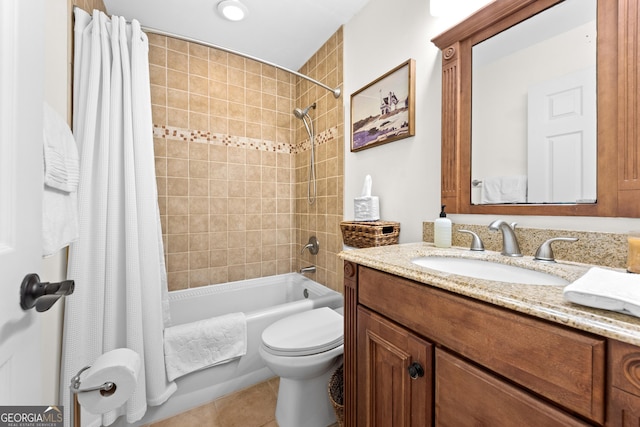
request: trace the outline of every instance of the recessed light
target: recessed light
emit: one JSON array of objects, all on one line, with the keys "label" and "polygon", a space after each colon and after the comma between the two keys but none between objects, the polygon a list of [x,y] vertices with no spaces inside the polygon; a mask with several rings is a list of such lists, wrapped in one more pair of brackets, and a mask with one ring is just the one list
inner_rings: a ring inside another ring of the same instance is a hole
[{"label": "recessed light", "polygon": [[222,16],[228,20],[233,21],[239,21],[244,19],[248,13],[248,10],[246,6],[238,0],[224,0],[219,2],[217,6],[218,11]]}]

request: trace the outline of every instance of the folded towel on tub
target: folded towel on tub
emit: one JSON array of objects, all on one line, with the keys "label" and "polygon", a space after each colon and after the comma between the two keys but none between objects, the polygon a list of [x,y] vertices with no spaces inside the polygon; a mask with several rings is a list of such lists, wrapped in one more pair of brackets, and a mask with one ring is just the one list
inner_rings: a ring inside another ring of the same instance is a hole
[{"label": "folded towel on tub", "polygon": [[247,329],[245,315],[241,313],[233,313],[208,319],[170,327],[164,330],[164,348],[166,369],[168,378],[171,381],[183,375],[208,367],[228,362],[238,357],[245,355],[247,350]]},{"label": "folded towel on tub", "polygon": [[563,295],[566,300],[579,304],[596,308],[621,312],[640,317],[640,275],[605,269],[593,266],[588,272],[571,284],[564,288]]}]

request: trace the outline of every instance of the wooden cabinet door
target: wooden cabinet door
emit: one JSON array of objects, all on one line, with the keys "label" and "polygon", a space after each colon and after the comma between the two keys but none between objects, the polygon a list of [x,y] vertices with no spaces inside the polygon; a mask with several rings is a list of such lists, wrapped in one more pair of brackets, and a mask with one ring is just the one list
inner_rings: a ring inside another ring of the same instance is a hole
[{"label": "wooden cabinet door", "polygon": [[472,365],[441,349],[437,349],[435,357],[435,426],[443,427],[480,426],[503,427],[517,426],[522,427],[566,427],[590,425],[540,400],[520,389]]},{"label": "wooden cabinet door", "polygon": [[[432,346],[407,330],[359,306],[358,311],[357,332],[358,359],[357,372],[357,423],[358,427],[432,427],[433,413],[433,383],[432,378],[433,356]],[[410,376],[409,368],[413,364],[415,380]],[[422,369],[422,376],[415,372]]]}]

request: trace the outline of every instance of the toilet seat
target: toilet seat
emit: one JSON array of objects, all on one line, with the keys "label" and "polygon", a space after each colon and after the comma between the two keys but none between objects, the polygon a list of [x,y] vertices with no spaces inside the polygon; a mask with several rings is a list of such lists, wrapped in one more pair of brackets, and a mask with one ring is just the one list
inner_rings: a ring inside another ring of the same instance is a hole
[{"label": "toilet seat", "polygon": [[271,354],[285,356],[304,356],[316,354],[328,351],[343,344],[343,316],[328,307],[323,307],[317,309],[309,310],[286,317],[275,322],[264,330],[262,336],[263,347]]}]

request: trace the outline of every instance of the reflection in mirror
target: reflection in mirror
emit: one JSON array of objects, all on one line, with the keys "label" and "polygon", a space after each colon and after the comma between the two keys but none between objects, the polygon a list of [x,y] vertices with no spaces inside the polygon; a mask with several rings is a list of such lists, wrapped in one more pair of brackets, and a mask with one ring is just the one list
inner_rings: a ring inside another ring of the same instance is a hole
[{"label": "reflection in mirror", "polygon": [[472,47],[472,63],[471,204],[539,203],[596,203],[597,136],[596,85],[596,0],[566,0]]}]

